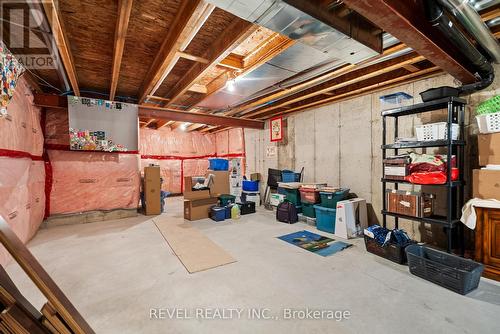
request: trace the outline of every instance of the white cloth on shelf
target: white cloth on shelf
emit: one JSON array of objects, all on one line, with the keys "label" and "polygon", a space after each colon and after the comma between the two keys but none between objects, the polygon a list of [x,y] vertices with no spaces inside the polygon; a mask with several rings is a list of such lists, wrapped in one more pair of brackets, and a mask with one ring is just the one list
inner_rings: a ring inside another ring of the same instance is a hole
[{"label": "white cloth on shelf", "polygon": [[473,198],[464,205],[462,209],[462,215],[460,221],[466,225],[469,229],[475,229],[476,225],[476,216],[475,207],[494,208],[500,208],[500,201],[495,199],[485,199]]}]

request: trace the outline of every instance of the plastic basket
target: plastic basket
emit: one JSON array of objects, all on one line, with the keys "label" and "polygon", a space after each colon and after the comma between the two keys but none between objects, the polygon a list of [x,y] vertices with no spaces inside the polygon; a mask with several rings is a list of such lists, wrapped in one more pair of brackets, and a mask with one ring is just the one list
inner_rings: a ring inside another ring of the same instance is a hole
[{"label": "plastic basket", "polygon": [[301,175],[302,174],[293,172],[294,171],[283,170],[281,174],[282,176],[282,182],[300,182],[300,177]]},{"label": "plastic basket", "polygon": [[315,204],[320,202],[320,198],[319,191],[313,188],[301,188],[299,189],[301,200],[304,203]]},{"label": "plastic basket", "polygon": [[242,183],[242,190],[245,191],[258,192],[259,190],[259,181],[255,181],[243,180]]},{"label": "plastic basket", "polygon": [[476,118],[478,125],[480,133],[489,133],[500,132],[500,112],[496,112],[498,113],[493,113],[480,115],[476,116]]},{"label": "plastic basket", "polygon": [[342,189],[336,192],[328,192],[320,191],[321,206],[324,207],[328,208],[335,209],[338,201],[344,200],[347,195],[349,191],[349,189]]},{"label": "plastic basket", "polygon": [[219,171],[227,171],[229,168],[229,162],[227,159],[211,158],[213,159],[209,159],[209,168],[210,170]]},{"label": "plastic basket", "polygon": [[[434,123],[419,125],[415,126],[415,130],[416,136],[418,141],[428,141],[443,140],[447,139],[447,122],[438,122]],[[452,124],[452,140],[457,140],[459,135],[459,124]]]},{"label": "plastic basket", "polygon": [[491,98],[479,104],[476,110],[476,114],[479,115],[491,113],[496,113],[500,111],[500,95]]},{"label": "plastic basket", "polygon": [[422,245],[411,245],[406,248],[409,269],[412,274],[420,277],[453,291],[464,295],[477,288],[482,273],[484,269],[483,265],[474,261],[462,258],[458,256],[433,249],[427,247]]},{"label": "plastic basket", "polygon": [[405,264],[407,261],[407,259],[405,251],[405,247],[400,246],[395,244],[388,244],[384,246],[379,245],[374,239],[364,235],[365,246],[367,251],[373,254],[377,255],[381,257],[399,264]]},{"label": "plastic basket", "polygon": [[316,216],[316,225],[317,229],[323,231],[331,233],[335,233],[336,210],[337,209],[333,209],[324,207],[318,205],[314,205]]}]

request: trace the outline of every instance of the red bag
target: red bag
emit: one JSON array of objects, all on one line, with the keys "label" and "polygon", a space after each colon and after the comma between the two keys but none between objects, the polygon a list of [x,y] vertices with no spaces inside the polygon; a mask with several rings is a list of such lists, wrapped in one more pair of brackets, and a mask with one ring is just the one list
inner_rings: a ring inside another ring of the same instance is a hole
[{"label": "red bag", "polygon": [[[406,180],[414,184],[442,184],[446,183],[447,177],[446,172],[440,171],[435,171],[433,172],[420,172],[414,173],[406,177]],[[452,168],[451,177],[453,181],[458,180],[459,172],[458,168]]]}]

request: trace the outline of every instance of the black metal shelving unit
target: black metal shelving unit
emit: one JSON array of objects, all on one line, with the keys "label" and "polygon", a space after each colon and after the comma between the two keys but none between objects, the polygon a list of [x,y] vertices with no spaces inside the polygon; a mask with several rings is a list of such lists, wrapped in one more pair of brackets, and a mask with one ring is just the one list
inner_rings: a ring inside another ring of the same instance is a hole
[{"label": "black metal shelving unit", "polygon": [[[394,150],[394,154],[398,155],[398,150],[403,149],[442,147],[447,147],[447,183],[439,185],[421,185],[426,186],[446,187],[447,191],[447,216],[435,216],[423,218],[403,215],[387,211],[387,202],[386,195],[387,183],[393,183],[393,189],[398,189],[399,184],[413,184],[405,181],[392,180],[381,178],[382,188],[383,207],[382,211],[383,219],[383,226],[386,227],[387,221],[387,217],[394,217],[396,229],[397,228],[399,219],[404,219],[433,224],[437,224],[441,225],[445,228],[447,236],[447,251],[451,253],[452,237],[452,228],[459,228],[460,243],[462,254],[464,250],[463,231],[463,227],[459,220],[464,199],[464,150],[466,143],[464,140],[464,122],[466,101],[462,99],[454,97],[450,97],[423,103],[382,111],[383,132],[382,145],[382,160],[386,159],[386,150]],[[421,113],[430,112],[443,109],[447,109],[447,139],[434,141],[416,142],[395,143],[398,136],[398,123],[399,117],[408,116]],[[393,143],[387,144],[387,120],[388,116],[394,118],[394,136]],[[457,180],[451,182],[452,160],[452,155],[456,155],[456,166],[459,170],[459,175]],[[459,124],[459,140],[452,140],[452,123]]]}]

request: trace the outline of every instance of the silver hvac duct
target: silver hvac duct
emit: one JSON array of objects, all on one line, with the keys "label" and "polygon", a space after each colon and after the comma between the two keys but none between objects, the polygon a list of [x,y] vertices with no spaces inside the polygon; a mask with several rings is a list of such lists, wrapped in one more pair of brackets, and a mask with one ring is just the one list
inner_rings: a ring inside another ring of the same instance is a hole
[{"label": "silver hvac duct", "polygon": [[496,63],[500,63],[500,45],[487,26],[482,20],[478,13],[471,4],[469,0],[438,0],[439,3],[452,13],[469,33],[474,36],[474,37],[481,46],[491,57]]}]

